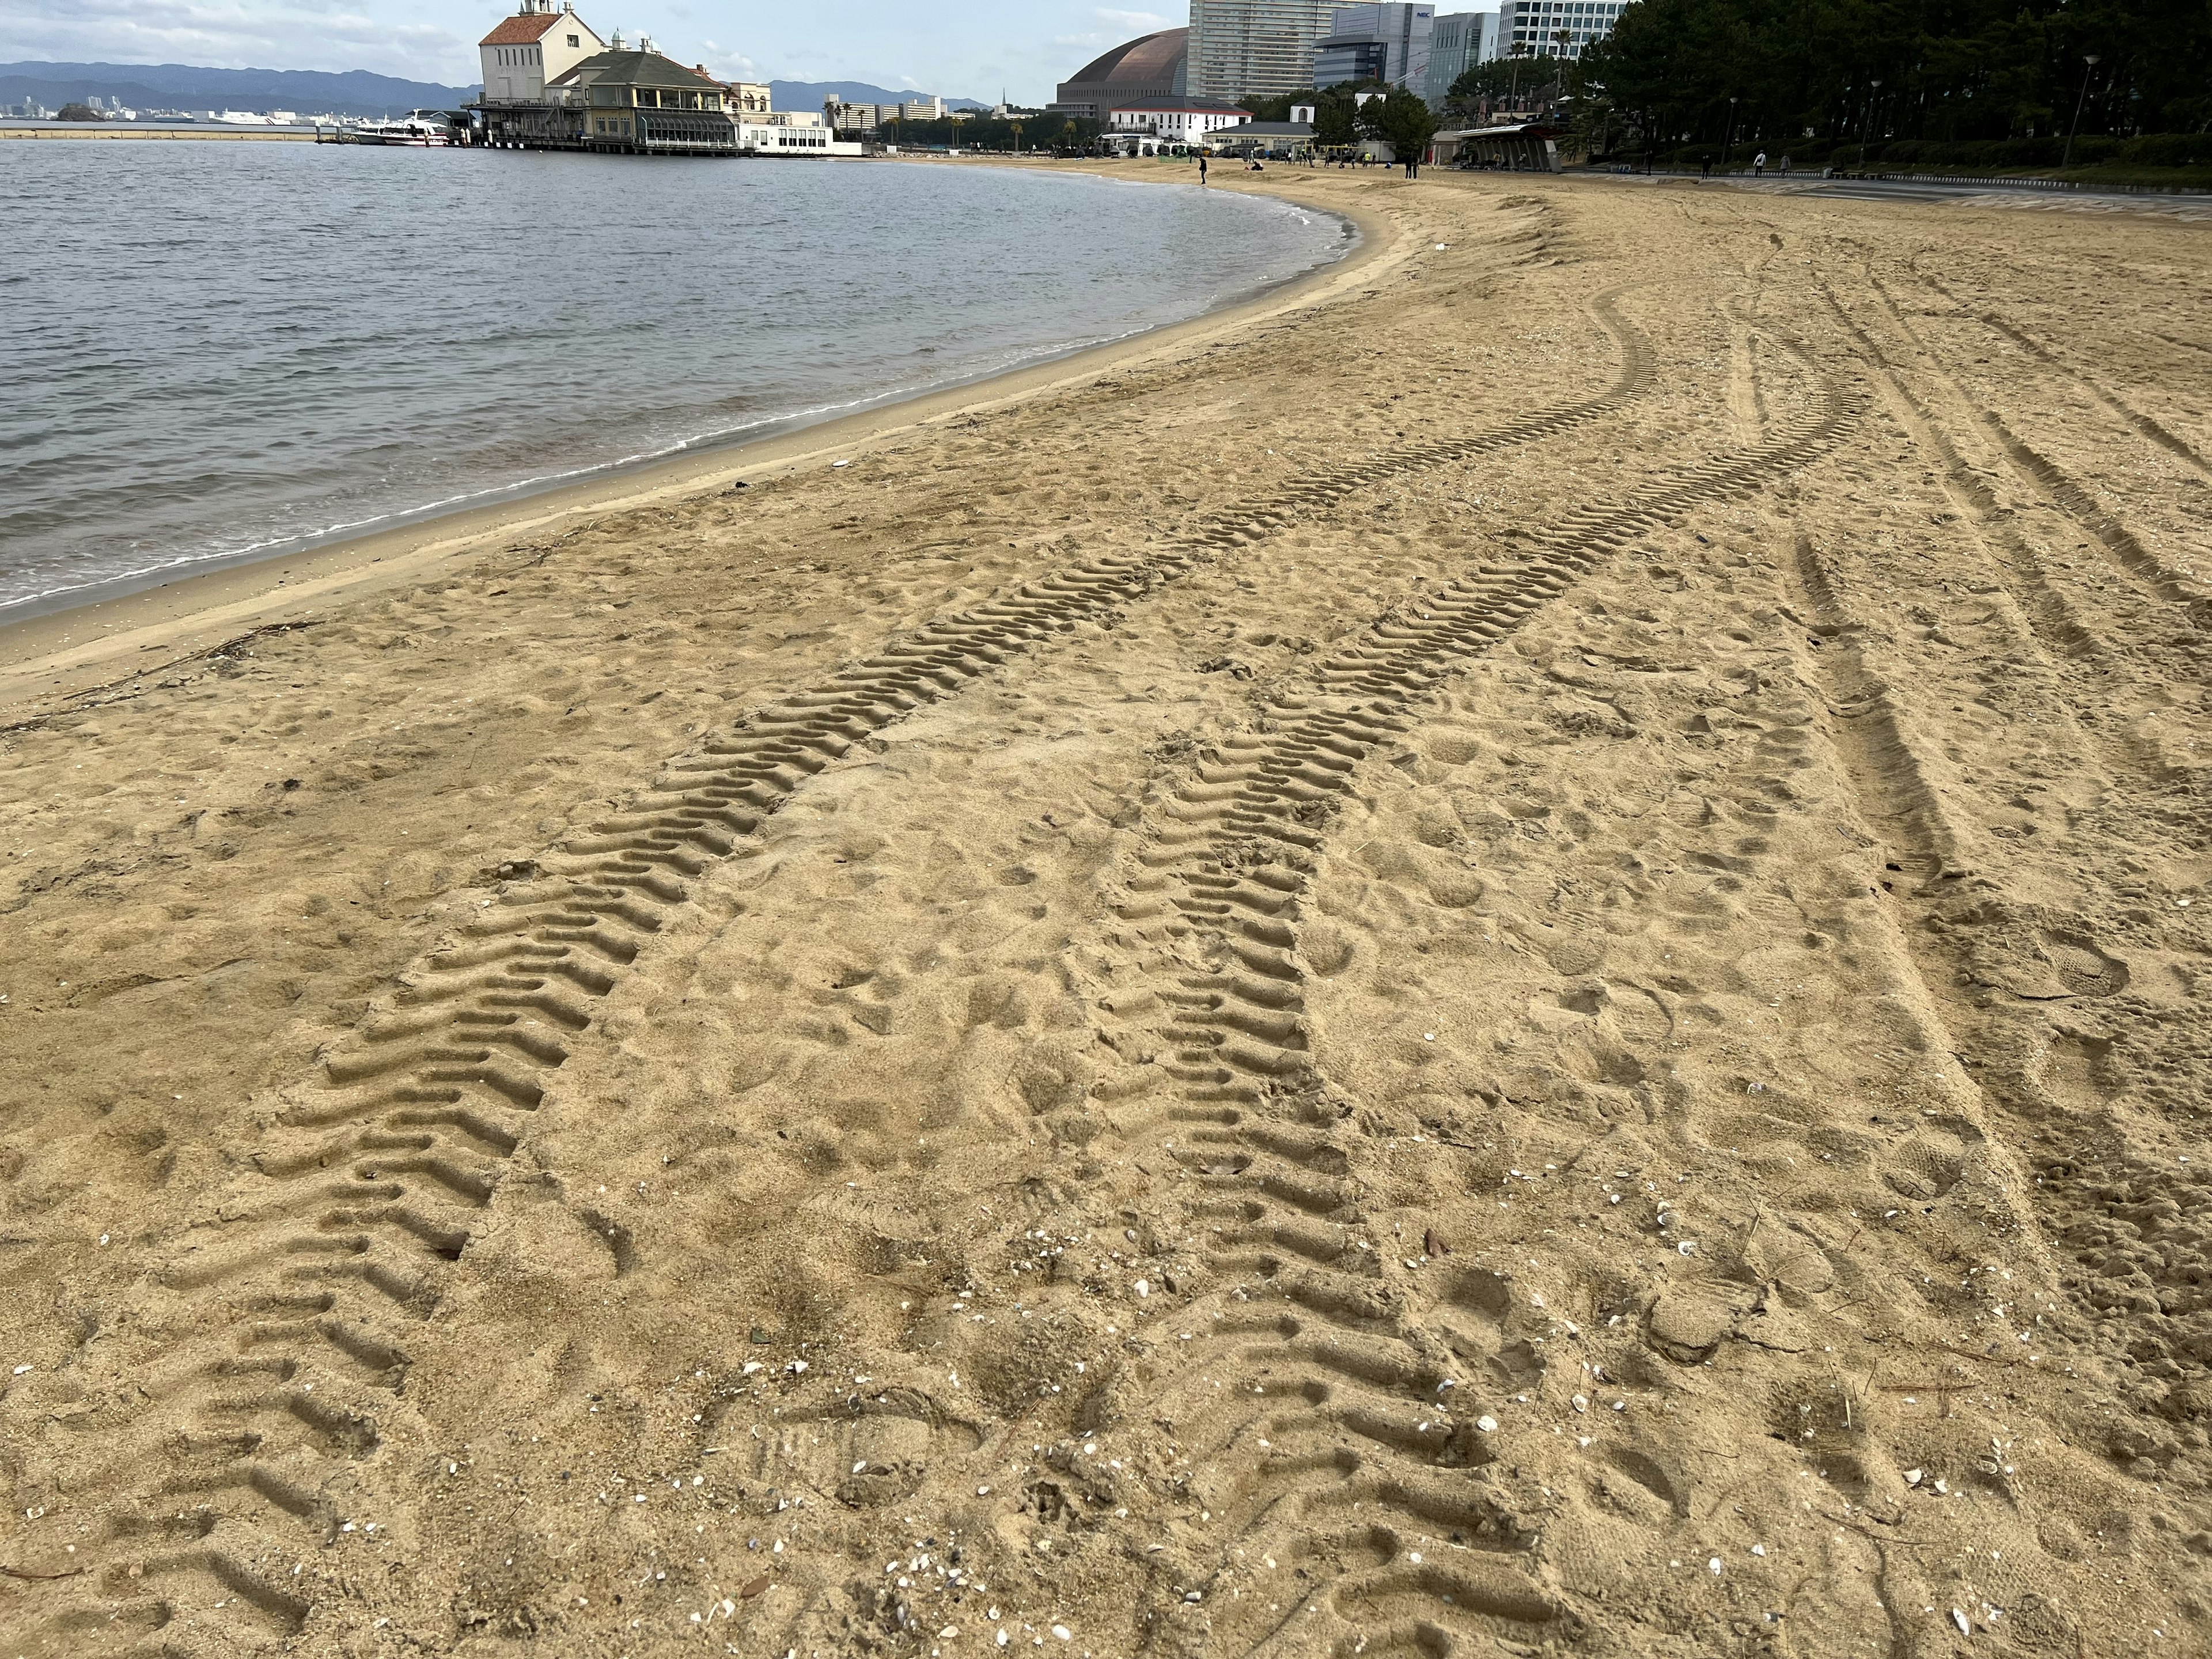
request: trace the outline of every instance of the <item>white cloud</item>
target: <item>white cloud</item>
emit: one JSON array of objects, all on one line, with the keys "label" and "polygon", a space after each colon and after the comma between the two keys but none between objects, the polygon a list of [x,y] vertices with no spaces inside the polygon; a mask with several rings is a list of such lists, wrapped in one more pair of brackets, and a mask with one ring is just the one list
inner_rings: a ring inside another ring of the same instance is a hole
[{"label": "white cloud", "polygon": [[308,68],[337,71],[359,70],[457,84],[472,83],[477,76],[474,39],[446,27],[409,21],[381,20],[353,8],[292,0],[256,4],[189,0],[0,0],[0,38],[8,41],[11,57],[27,59],[181,63],[217,67]]},{"label": "white cloud", "polygon": [[1152,33],[1178,25],[1172,24],[1167,17],[1146,12],[1094,8],[1093,15],[1101,20],[1121,28],[1141,33]]},{"label": "white cloud", "polygon": [[741,52],[726,50],[709,40],[700,42],[698,57],[719,79],[757,82],[774,78],[755,60]]}]

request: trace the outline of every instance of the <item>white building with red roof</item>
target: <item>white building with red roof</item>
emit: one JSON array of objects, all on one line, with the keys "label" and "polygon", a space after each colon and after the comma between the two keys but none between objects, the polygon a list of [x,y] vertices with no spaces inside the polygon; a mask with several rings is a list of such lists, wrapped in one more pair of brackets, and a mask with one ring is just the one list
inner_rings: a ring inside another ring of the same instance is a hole
[{"label": "white building with red roof", "polygon": [[556,11],[550,0],[520,0],[518,14],[504,18],[479,44],[485,103],[535,102],[542,98],[546,83],[559,78],[585,59],[608,49],[608,45],[575,14],[568,0]]},{"label": "white building with red roof", "polygon": [[1213,131],[1250,120],[1250,112],[1229,100],[1180,94],[1155,98],[1138,98],[1115,104],[1109,112],[1106,125],[1108,134],[1134,133],[1178,143],[1202,143]]}]

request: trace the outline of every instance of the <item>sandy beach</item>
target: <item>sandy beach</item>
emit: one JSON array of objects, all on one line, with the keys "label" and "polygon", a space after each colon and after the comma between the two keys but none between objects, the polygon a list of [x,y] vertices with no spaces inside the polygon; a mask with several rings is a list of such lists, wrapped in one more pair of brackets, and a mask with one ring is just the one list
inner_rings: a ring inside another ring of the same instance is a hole
[{"label": "sandy beach", "polygon": [[242,567],[0,633],[0,1655],[1119,1655],[2078,1656],[2202,1651],[2212,1625],[2212,231],[2166,216],[1848,200],[1687,183],[1276,171],[1221,179],[1355,216],[1361,249],[1305,284],[1139,341],[855,420],[280,563]]}]

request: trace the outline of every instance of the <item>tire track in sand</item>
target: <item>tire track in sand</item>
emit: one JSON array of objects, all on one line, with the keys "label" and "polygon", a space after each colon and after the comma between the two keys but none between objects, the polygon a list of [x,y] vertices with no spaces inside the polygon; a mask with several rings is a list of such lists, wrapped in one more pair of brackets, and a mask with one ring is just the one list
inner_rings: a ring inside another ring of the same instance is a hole
[{"label": "tire track in sand", "polygon": [[[1793,546],[1796,583],[1835,644],[1801,658],[1801,672],[1836,711],[1828,736],[1899,879],[1894,898],[1900,939],[1957,1054],[1974,1055],[1974,1089],[2029,1179],[2019,1187],[2074,1310],[2042,1336],[2100,1356],[2121,1409],[2106,1413],[2100,1449],[2122,1471],[2160,1486],[2194,1540],[2212,1541],[2212,1508],[2204,1502],[2203,1407],[2212,1393],[2212,1303],[2201,1263],[2212,1233],[2212,1172],[2196,1170],[2173,1146],[2197,1145],[2192,1126],[2212,1068],[2203,1016],[2147,1003],[2130,993],[2130,957],[2141,961],[2143,940],[2109,935],[2090,915],[2039,902],[2033,882],[2000,867],[1964,884],[1953,852],[1963,836],[1924,763],[1936,745],[1861,646],[1866,619],[1888,601],[1851,590],[1841,564],[1799,532]],[[2126,1089],[2124,1077],[2155,1079]],[[2133,1049],[2127,1065],[2107,1058]]]},{"label": "tire track in sand", "polygon": [[[2087,530],[2129,576],[2162,600],[2180,609],[2195,627],[2212,632],[2212,599],[2196,591],[2167,562],[2063,468],[2021,439],[1996,411],[1974,398],[1953,372],[1938,367],[1936,371],[1947,382],[2020,477]],[[1897,329],[1932,363],[1940,365],[1941,360],[1885,283],[1869,268],[1867,279],[1870,289]]]},{"label": "tire track in sand", "polygon": [[[79,1531],[82,1553],[33,1560],[31,1620],[44,1633],[25,1650],[76,1652],[149,1639],[228,1654],[301,1632],[318,1603],[349,1594],[339,1563],[301,1553],[337,1540],[365,1508],[405,1515],[377,1455],[408,1417],[409,1331],[439,1305],[443,1274],[466,1249],[557,1072],[607,996],[701,877],[748,842],[764,819],[855,744],[1066,630],[1188,574],[1224,548],[1256,540],[1378,482],[1557,435],[1615,412],[1656,380],[1654,352],[1606,294],[1590,309],[1620,350],[1618,375],[1606,390],[1471,435],[1421,442],[1310,477],[1263,503],[1228,506],[1157,550],[1096,556],[927,625],[676,757],[623,807],[514,873],[481,915],[421,956],[310,1079],[284,1091],[272,1133],[214,1208],[222,1240],[155,1268],[115,1324],[157,1334],[152,1368],[103,1381],[100,1449],[58,1474],[52,1491],[117,1489],[131,1495]],[[637,1248],[626,1231],[580,1202],[569,1206],[626,1273]]]},{"label": "tire track in sand", "polygon": [[2135,431],[2181,459],[2202,475],[2212,478],[2212,463],[2179,435],[2113,392],[2087,370],[2068,362],[2032,336],[1993,310],[1975,308],[1943,282],[1920,267],[1924,251],[1905,261],[1905,268],[1914,278],[1945,298],[1961,315],[1971,316],[2048,368],[2076,382]]},{"label": "tire track in sand", "polygon": [[1371,624],[1364,640],[1321,665],[1312,692],[1274,696],[1249,733],[1215,744],[1139,824],[1118,912],[1146,955],[1140,983],[1102,999],[1108,1046],[1143,1060],[1100,1092],[1121,1106],[1120,1130],[1133,1157],[1173,1160],[1199,1190],[1175,1231],[1204,1238],[1210,1288],[1178,1312],[1165,1373],[1120,1402],[1126,1419],[1170,1424],[1194,1468],[1188,1490],[1226,1536],[1218,1554],[1354,1563],[1279,1607],[1210,1593],[1175,1601],[1154,1638],[1163,1650],[1279,1654],[1369,1650],[1454,1652],[1470,1637],[1540,1641],[1574,1628],[1574,1612],[1525,1565],[1541,1526],[1480,1472],[1498,1455],[1484,1402],[1541,1372],[1528,1336],[1547,1328],[1506,1274],[1438,1261],[1402,1278],[1386,1257],[1407,1253],[1363,1225],[1358,1138],[1343,1128],[1355,1107],[1332,1088],[1311,1053],[1297,927],[1337,808],[1378,747],[1407,726],[1455,663],[1488,650],[1640,534],[1804,465],[1835,442],[1856,404],[1829,384],[1820,405],[1753,447],[1690,470],[1628,505],[1571,514],[1522,561],[1479,568]]}]

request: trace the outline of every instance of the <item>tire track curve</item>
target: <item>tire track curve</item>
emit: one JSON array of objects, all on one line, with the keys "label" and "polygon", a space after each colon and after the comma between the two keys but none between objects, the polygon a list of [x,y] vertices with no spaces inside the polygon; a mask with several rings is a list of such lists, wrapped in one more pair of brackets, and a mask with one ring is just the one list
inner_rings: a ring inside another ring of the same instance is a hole
[{"label": "tire track curve", "polygon": [[[1226,548],[1258,540],[1381,481],[1548,438],[1617,411],[1656,380],[1653,349],[1606,294],[1589,307],[1619,349],[1616,379],[1603,391],[1468,435],[1424,441],[1305,479],[1261,503],[1227,506],[1157,550],[1095,556],[928,624],[672,758],[627,803],[515,872],[472,921],[428,950],[301,1085],[286,1091],[274,1131],[215,1207],[222,1239],[155,1268],[118,1322],[160,1332],[167,1345],[152,1376],[114,1380],[85,1426],[101,1431],[94,1478],[71,1468],[70,1488],[128,1492],[58,1571],[33,1650],[77,1652],[150,1639],[179,1650],[238,1653],[300,1633],[317,1604],[347,1595],[343,1571],[301,1553],[339,1541],[378,1480],[378,1455],[408,1403],[409,1333],[438,1307],[443,1276],[466,1249],[556,1073],[609,995],[705,873],[756,836],[764,819],[859,742],[1075,627],[1185,576]],[[635,1240],[586,1205],[570,1204],[624,1273],[635,1263]],[[141,1471],[179,1461],[185,1470],[149,1480]]]},{"label": "tire track curve", "polygon": [[1518,562],[1485,565],[1371,624],[1362,640],[1318,666],[1308,688],[1273,696],[1247,733],[1218,741],[1145,815],[1112,908],[1145,957],[1139,981],[1101,1000],[1103,1040],[1117,1053],[1146,1058],[1101,1092],[1133,1157],[1176,1164],[1197,1191],[1177,1231],[1205,1239],[1205,1287],[1178,1315],[1171,1371],[1119,1402],[1129,1419],[1175,1424],[1194,1470],[1190,1490],[1225,1537],[1218,1558],[1324,1556],[1357,1564],[1262,1616],[1258,1599],[1211,1594],[1172,1609],[1162,1650],[1265,1656],[1379,1650],[1449,1654],[1571,1636],[1578,1617],[1537,1565],[1542,1524],[1483,1470],[1499,1455],[1489,1406],[1542,1376],[1537,1338],[1550,1328],[1505,1273],[1439,1261],[1401,1275],[1390,1258],[1405,1254],[1363,1223],[1362,1136],[1346,1128],[1357,1106],[1332,1085],[1313,1054],[1297,927],[1338,808],[1380,746],[1407,730],[1454,665],[1488,650],[1636,538],[1705,503],[1761,487],[1833,446],[1859,404],[1827,380],[1821,404],[1750,449],[1692,468],[1630,504],[1573,514]]}]

